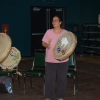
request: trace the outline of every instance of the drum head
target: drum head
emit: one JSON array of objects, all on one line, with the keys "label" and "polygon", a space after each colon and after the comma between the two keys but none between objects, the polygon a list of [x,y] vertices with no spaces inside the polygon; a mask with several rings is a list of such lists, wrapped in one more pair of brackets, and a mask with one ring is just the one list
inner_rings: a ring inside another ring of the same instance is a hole
[{"label": "drum head", "polygon": [[11,49],[7,58],[6,59],[6,60],[1,63],[0,64],[1,68],[4,69],[12,69],[16,67],[19,63],[21,59],[21,55],[19,50],[17,48],[13,47],[11,47]]},{"label": "drum head", "polygon": [[64,33],[58,40],[54,48],[54,50],[53,55],[55,59],[60,60],[64,60],[68,58],[74,51],[77,44],[77,38],[73,33],[68,31],[69,32]]},{"label": "drum head", "polygon": [[8,35],[4,33],[0,33],[0,63],[4,61],[7,57],[9,53],[11,48],[11,43],[12,45],[10,37]]}]

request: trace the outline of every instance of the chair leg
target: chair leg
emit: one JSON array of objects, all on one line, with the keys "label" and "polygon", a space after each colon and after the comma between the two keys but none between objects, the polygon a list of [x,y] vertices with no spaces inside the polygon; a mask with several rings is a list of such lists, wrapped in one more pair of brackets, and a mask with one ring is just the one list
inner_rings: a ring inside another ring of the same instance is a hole
[{"label": "chair leg", "polygon": [[76,89],[78,92],[78,77],[76,75]]},{"label": "chair leg", "polygon": [[20,87],[20,83],[19,74],[18,76],[18,83]]},{"label": "chair leg", "polygon": [[32,77],[30,75],[30,82],[32,88]]},{"label": "chair leg", "polygon": [[26,76],[24,74],[24,93],[25,95],[26,85]]},{"label": "chair leg", "polygon": [[74,95],[76,95],[76,91],[78,90],[78,80],[75,74],[74,79]]},{"label": "chair leg", "polygon": [[76,93],[76,77],[74,75],[74,96]]},{"label": "chair leg", "polygon": [[43,93],[45,96],[45,77],[44,75],[44,80],[43,89],[44,89]]}]

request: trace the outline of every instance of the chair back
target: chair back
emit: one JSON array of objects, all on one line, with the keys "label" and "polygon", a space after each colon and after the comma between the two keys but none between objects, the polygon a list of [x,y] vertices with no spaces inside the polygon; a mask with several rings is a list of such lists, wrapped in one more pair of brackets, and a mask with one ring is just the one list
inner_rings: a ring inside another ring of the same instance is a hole
[{"label": "chair back", "polygon": [[35,68],[44,68],[45,66],[45,52],[35,52],[33,64],[34,69]]},{"label": "chair back", "polygon": [[75,54],[73,53],[69,58],[69,68],[75,68],[76,70],[76,63],[75,58]]}]

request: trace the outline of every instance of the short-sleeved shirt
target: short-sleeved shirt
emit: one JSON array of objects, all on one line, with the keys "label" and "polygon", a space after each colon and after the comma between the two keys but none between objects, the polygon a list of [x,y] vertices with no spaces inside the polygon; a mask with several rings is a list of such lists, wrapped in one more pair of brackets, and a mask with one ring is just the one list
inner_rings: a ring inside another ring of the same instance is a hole
[{"label": "short-sleeved shirt", "polygon": [[42,41],[48,44],[49,43],[49,39],[51,39],[50,46],[51,46],[50,49],[46,48],[46,55],[45,60],[46,62],[55,63],[59,63],[66,62],[70,59],[68,57],[67,59],[62,61],[56,60],[53,56],[53,50],[55,46],[57,41],[60,37],[62,35],[66,32],[68,31],[64,29],[63,30],[60,34],[55,34],[53,31],[53,29],[48,29],[42,39]]}]

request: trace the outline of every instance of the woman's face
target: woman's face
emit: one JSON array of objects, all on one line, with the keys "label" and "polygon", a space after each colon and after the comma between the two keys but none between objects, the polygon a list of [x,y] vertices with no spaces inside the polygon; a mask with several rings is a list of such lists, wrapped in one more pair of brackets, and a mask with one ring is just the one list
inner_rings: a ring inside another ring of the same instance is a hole
[{"label": "woman's face", "polygon": [[54,16],[56,17],[53,17],[52,24],[54,28],[60,27],[61,23],[61,22],[58,17]]}]

